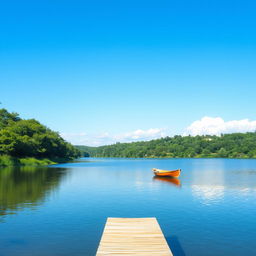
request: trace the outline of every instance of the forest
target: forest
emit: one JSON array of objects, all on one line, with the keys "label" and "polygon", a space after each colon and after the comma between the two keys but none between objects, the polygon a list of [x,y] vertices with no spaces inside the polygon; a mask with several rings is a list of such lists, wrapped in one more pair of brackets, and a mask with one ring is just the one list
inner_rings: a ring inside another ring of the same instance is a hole
[{"label": "forest", "polygon": [[111,145],[97,147],[77,146],[76,147],[83,152],[84,156],[99,157],[116,157],[139,158],[256,158],[256,132],[249,132],[247,133],[241,133],[223,134],[220,136],[212,136],[208,135],[202,136],[183,136],[177,135],[173,137],[168,137],[147,141],[127,143],[118,143]]},{"label": "forest", "polygon": [[11,159],[28,158],[28,157],[42,159],[49,159],[53,160],[60,159],[65,159],[67,160],[76,158],[80,156],[80,151],[72,145],[64,140],[57,132],[55,132],[43,125],[38,121],[34,119],[27,119],[27,120],[20,118],[17,113],[9,113],[6,109],[1,108],[0,111],[0,160],[7,161]]}]

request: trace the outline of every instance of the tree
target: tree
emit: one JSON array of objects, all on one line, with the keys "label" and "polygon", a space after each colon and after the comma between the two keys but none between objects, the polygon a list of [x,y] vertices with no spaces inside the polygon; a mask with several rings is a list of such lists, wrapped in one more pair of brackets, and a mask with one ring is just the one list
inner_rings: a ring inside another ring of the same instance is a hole
[{"label": "tree", "polygon": [[12,156],[18,157],[61,158],[72,159],[80,156],[81,152],[69,143],[64,140],[58,133],[51,130],[34,119],[24,120],[19,117],[17,113],[10,113],[4,109],[0,109],[0,154],[6,154]]},{"label": "tree", "polygon": [[256,158],[256,132],[244,133],[224,134],[221,136],[194,136],[196,137],[188,136],[180,136],[168,137],[145,142],[120,143],[112,145],[97,147],[85,147],[84,151],[89,153],[90,156],[105,157],[168,157],[172,158],[179,157],[215,157]]}]

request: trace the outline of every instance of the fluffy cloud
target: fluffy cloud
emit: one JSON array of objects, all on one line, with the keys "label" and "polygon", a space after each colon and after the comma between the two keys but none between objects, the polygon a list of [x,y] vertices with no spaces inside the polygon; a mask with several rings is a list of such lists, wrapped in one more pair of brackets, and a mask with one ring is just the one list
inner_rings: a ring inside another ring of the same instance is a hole
[{"label": "fluffy cloud", "polygon": [[80,133],[63,133],[65,132],[61,133],[60,134],[61,137],[75,145],[80,143],[80,142],[85,140],[86,142],[87,138],[87,133],[82,132]]},{"label": "fluffy cloud", "polygon": [[[113,144],[117,142],[124,142],[145,141],[160,138],[165,136],[170,135],[165,128],[152,128],[151,129],[145,130],[140,129],[133,131],[124,133],[116,134],[105,133],[99,134],[75,133],[61,133],[62,137],[73,144],[77,145],[81,145],[96,146]],[[219,117],[204,117],[200,120],[195,121],[185,129],[185,133],[182,135],[219,135],[223,133],[244,132],[251,132],[256,131],[256,121],[251,121],[247,119],[240,120],[226,121]]]},{"label": "fluffy cloud", "polygon": [[256,131],[256,121],[250,121],[249,119],[226,121],[219,117],[204,117],[200,120],[194,121],[191,125],[186,128],[186,131],[184,135],[188,135],[189,134],[193,136],[198,135],[219,135],[223,133],[246,132],[252,132]]},{"label": "fluffy cloud", "polygon": [[161,128],[153,128],[146,130],[142,130],[140,129],[130,132],[113,135],[108,133],[106,133],[95,135],[89,135],[85,133],[61,133],[61,136],[65,139],[73,144],[78,145],[86,145],[95,146],[112,144],[118,142],[126,142],[141,141],[150,140],[163,137],[166,136],[165,129]]},{"label": "fluffy cloud", "polygon": [[162,137],[166,136],[165,135],[164,129],[160,128],[151,128],[153,129],[143,130],[139,129],[132,132],[130,132],[122,134],[115,136],[115,139],[118,140],[122,141],[126,141],[147,140]]}]

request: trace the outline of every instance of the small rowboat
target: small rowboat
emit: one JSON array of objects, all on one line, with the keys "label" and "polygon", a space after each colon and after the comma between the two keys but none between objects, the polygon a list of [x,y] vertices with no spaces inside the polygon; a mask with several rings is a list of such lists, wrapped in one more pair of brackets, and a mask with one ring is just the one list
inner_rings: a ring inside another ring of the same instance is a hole
[{"label": "small rowboat", "polygon": [[170,171],[166,170],[162,170],[154,168],[152,170],[156,176],[168,176],[172,177],[177,178],[180,176],[181,169],[173,170]]}]

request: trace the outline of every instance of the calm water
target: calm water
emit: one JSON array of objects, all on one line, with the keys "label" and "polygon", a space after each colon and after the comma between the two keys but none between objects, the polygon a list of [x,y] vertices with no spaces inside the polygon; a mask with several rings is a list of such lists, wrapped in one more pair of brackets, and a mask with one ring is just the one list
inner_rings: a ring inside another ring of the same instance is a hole
[{"label": "calm water", "polygon": [[[175,256],[208,256],[212,255],[217,256],[256,255],[256,160],[198,159],[150,160],[134,159],[88,159],[81,159],[80,162],[42,168],[0,169],[0,256],[76,256],[95,255],[104,226],[107,217],[156,217]],[[183,168],[180,184],[163,179],[154,179],[151,172],[152,167],[167,169]]]}]

